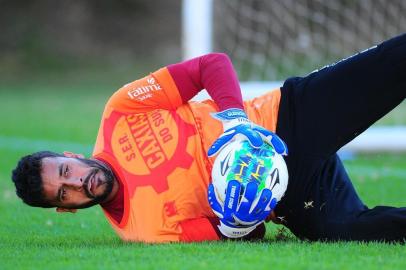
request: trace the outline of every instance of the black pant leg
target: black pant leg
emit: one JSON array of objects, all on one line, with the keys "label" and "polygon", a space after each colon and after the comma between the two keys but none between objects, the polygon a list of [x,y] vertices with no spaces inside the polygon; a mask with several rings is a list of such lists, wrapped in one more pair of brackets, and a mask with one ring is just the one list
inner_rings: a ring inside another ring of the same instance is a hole
[{"label": "black pant leg", "polygon": [[323,237],[329,240],[347,240],[370,241],[401,242],[406,242],[406,208],[400,208],[384,206],[378,206],[371,209],[361,211],[354,216],[349,216],[341,221],[335,220],[328,223],[327,224],[328,229]]},{"label": "black pant leg", "polygon": [[284,140],[289,141],[288,146],[291,154],[297,150],[306,154],[328,157],[394,108],[403,101],[406,95],[406,33],[404,35],[391,39],[373,48],[312,73],[305,77],[288,79],[282,88],[282,94],[280,112],[278,119],[278,132]]},{"label": "black pant leg", "polygon": [[400,208],[385,206],[378,206],[370,209],[360,200],[342,163],[338,156],[334,155],[323,164],[317,179],[317,184],[309,194],[310,196],[315,198],[314,206],[322,204],[319,209],[320,213],[314,220],[321,225],[320,230],[316,232],[317,239],[324,240],[348,240],[371,241],[393,241],[402,242],[406,237],[406,208]]},{"label": "black pant leg", "polygon": [[[284,197],[276,209],[276,215],[285,217],[285,224],[296,236],[310,240],[329,239],[336,239],[343,235],[344,227],[338,226],[347,224],[347,218],[354,217],[359,213],[368,209],[359,197],[339,157],[336,154],[326,159],[320,159],[309,156],[298,157],[294,156],[289,158],[288,168],[293,172],[290,176],[288,189]],[[337,226],[332,226],[329,224],[336,224]]]},{"label": "black pant leg", "polygon": [[295,172],[301,171],[300,181],[296,181],[298,176],[294,175],[294,183],[276,209],[276,215],[284,217],[284,223],[297,237],[312,240],[321,240],[334,241],[338,240],[377,241],[393,241],[402,242],[406,237],[406,208],[398,208],[386,206],[379,206],[369,210],[359,197],[341,161],[336,154],[325,160],[314,159],[310,156],[295,164]]},{"label": "black pant leg", "polygon": [[[289,173],[289,184],[286,194],[276,208],[276,215],[284,219],[284,224],[297,236],[313,240],[322,239],[356,239],[357,229],[350,230],[350,237],[346,232],[350,224],[368,230],[372,227],[366,227],[361,219],[357,221],[354,216],[369,210],[359,198],[338,158],[335,154],[337,150],[395,107],[404,100],[406,91],[406,34],[387,41],[376,47],[304,77],[288,79],[283,86],[278,117],[277,133],[285,140],[289,148],[289,155],[285,158]],[[384,223],[384,215],[374,215]],[[361,240],[369,240],[368,236],[360,234]],[[397,235],[399,227],[392,227]]]}]

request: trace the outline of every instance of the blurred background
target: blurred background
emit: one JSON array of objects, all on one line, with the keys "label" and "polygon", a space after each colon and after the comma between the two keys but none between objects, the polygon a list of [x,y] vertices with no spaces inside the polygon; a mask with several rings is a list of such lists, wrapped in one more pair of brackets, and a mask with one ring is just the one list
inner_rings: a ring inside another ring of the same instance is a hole
[{"label": "blurred background", "polygon": [[[261,82],[255,87],[242,86],[246,97],[254,96],[256,90],[263,91],[272,89],[289,76],[302,76],[316,69],[354,54],[396,35],[403,33],[406,29],[406,0],[344,0],[336,1],[318,0],[286,1],[272,0],[122,0],[118,1],[106,0],[0,0],[0,97],[3,104],[0,112],[11,117],[2,119],[3,125],[0,134],[7,145],[10,138],[19,137],[40,139],[49,135],[52,140],[92,143],[98,126],[98,119],[107,98],[117,89],[127,82],[137,79],[165,65],[212,51],[226,52],[231,57],[241,81]],[[406,122],[406,108],[404,104],[378,124],[403,126]],[[50,129],[51,117],[64,117],[63,132]],[[74,108],[79,112],[80,117],[74,121],[75,113],[67,109]],[[16,111],[23,114],[9,114]],[[406,140],[403,132],[401,138]]]},{"label": "blurred background", "polygon": [[[396,0],[196,0],[0,0],[0,228],[0,260],[4,269],[59,269],[63,265],[78,259],[84,261],[95,256],[95,245],[102,249],[112,246],[117,254],[129,254],[127,261],[133,261],[134,253],[144,257],[144,249],[133,253],[133,246],[123,251],[118,240],[98,207],[81,211],[73,218],[69,215],[56,215],[53,209],[32,209],[23,205],[16,195],[10,175],[17,162],[23,155],[40,150],[62,151],[67,150],[90,156],[99,126],[104,105],[113,92],[125,84],[168,64],[211,51],[220,51],[229,53],[241,81],[254,81],[243,85],[244,95],[250,97],[259,91],[270,90],[289,76],[302,76],[316,69],[363,50],[386,39],[406,31],[406,0]],[[373,155],[356,155],[344,161],[361,197],[370,205],[382,205],[405,206],[406,174],[405,168],[406,152],[406,103],[402,104],[374,126],[385,130],[363,147],[363,151],[373,151]],[[103,263],[107,260],[116,267],[116,257],[102,253],[98,268],[106,268]],[[270,226],[268,238],[273,238],[278,227]],[[390,146],[390,150],[403,153],[383,153],[389,150],[376,145]],[[384,137],[395,134],[399,137]]]},{"label": "blurred background", "polygon": [[59,74],[63,74],[71,79],[83,79],[87,76],[105,75],[111,72],[113,77],[118,76],[123,72],[128,74],[133,73],[147,72],[156,67],[179,60],[181,55],[180,40],[181,16],[180,18],[181,1],[163,1],[129,0],[116,1],[104,0],[97,1],[85,0],[35,0],[31,1],[17,0],[0,0],[0,66],[1,82],[10,81],[31,80],[37,77],[49,77],[63,81]]},{"label": "blurred background", "polygon": [[[319,67],[355,53],[406,30],[406,2],[401,0],[343,0],[339,1],[305,0],[300,1],[254,0],[200,0],[190,1],[173,0],[169,1],[125,0],[116,1],[108,0],[93,1],[89,0],[0,0],[0,69],[1,81],[30,79],[37,76],[50,76],[61,71],[66,75],[74,74],[81,79],[90,73],[114,76],[124,73],[135,73],[148,72],[155,68],[181,60],[187,50],[196,49],[189,57],[199,52],[216,51],[227,52],[233,59],[241,80],[282,80],[291,75],[303,75]],[[189,17],[185,18],[185,6],[188,6]]]}]

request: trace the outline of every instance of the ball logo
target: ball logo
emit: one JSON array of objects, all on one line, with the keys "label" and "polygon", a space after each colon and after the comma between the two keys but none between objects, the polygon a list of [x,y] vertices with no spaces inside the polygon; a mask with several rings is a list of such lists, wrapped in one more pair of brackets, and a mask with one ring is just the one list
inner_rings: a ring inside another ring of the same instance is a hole
[{"label": "ball logo", "polygon": [[269,189],[273,190],[274,187],[278,184],[280,184],[279,173],[279,172],[278,168],[273,168],[275,169],[271,172],[270,176],[271,174],[271,188]]},{"label": "ball logo", "polygon": [[196,134],[194,126],[183,121],[181,117],[174,112],[163,110],[155,110],[147,113],[129,114],[124,114],[114,111],[104,122],[104,142],[105,147],[104,151],[109,152],[115,157],[126,176],[126,181],[129,188],[131,197],[137,186],[152,186],[158,194],[168,189],[167,177],[178,168],[189,168],[193,161],[193,157],[186,152],[188,138]]},{"label": "ball logo", "polygon": [[222,176],[226,176],[225,175],[228,170],[230,166],[229,162],[230,160],[231,155],[231,151],[229,151],[224,160],[221,160],[220,165],[220,172]]}]

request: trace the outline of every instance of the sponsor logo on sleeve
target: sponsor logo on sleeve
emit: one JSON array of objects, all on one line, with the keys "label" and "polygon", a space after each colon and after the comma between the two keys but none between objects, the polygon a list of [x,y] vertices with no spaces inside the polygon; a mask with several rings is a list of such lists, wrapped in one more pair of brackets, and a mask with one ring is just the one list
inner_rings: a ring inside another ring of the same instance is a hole
[{"label": "sponsor logo on sleeve", "polygon": [[149,76],[146,80],[147,84],[139,86],[133,89],[128,90],[127,94],[130,98],[131,99],[135,99],[141,101],[152,97],[153,92],[162,90],[162,88],[160,84],[151,76]]}]

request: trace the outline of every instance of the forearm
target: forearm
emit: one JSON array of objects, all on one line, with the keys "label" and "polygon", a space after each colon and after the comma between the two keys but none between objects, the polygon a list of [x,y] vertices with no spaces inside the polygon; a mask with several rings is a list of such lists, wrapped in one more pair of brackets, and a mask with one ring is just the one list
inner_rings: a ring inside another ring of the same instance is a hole
[{"label": "forearm", "polygon": [[243,109],[243,104],[241,92],[237,75],[229,58],[227,55],[220,53],[212,53],[179,63],[171,65],[167,67],[176,84],[183,102],[186,102],[195,96],[201,89],[206,89],[209,94],[218,106],[221,111],[230,108],[238,108]]}]

